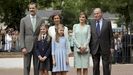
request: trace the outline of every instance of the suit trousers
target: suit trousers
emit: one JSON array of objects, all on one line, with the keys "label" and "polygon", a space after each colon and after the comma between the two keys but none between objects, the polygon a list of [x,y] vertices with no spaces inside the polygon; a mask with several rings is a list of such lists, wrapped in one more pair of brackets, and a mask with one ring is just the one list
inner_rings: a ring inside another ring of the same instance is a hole
[{"label": "suit trousers", "polygon": [[94,55],[92,55],[93,63],[93,75],[100,75],[100,69],[99,71],[100,66],[99,68],[100,64],[100,57],[102,57],[103,73],[103,75],[111,75],[111,53],[110,55],[106,54],[103,54],[100,46],[99,47],[97,53]]},{"label": "suit trousers", "polygon": [[32,50],[32,51],[28,53],[25,55],[24,56],[24,75],[30,75],[30,71],[31,63],[32,55],[33,57],[33,63],[34,71],[34,75],[39,75],[38,66],[38,58],[35,52],[35,51]]}]

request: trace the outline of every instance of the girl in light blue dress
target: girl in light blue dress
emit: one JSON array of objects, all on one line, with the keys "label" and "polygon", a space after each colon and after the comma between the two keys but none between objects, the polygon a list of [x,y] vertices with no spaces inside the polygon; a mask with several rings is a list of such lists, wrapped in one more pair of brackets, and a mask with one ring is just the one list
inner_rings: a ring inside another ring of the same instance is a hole
[{"label": "girl in light blue dress", "polygon": [[66,74],[69,69],[69,64],[68,55],[68,51],[69,47],[68,40],[65,36],[64,38],[64,27],[61,23],[60,25],[58,25],[56,32],[56,34],[55,39],[52,39],[52,55],[53,63],[53,67],[52,71],[57,73],[55,74],[57,75],[66,75]]}]

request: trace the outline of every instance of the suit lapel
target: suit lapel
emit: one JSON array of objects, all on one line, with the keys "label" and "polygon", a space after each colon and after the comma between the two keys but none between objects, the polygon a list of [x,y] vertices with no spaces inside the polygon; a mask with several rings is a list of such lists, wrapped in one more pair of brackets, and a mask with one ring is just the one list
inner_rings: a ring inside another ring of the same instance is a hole
[{"label": "suit lapel", "polygon": [[94,19],[92,23],[94,23],[92,25],[93,27],[91,28],[95,28],[93,29],[96,34],[97,34],[96,31],[96,21]]},{"label": "suit lapel", "polygon": [[[34,32],[33,29],[33,27],[31,21],[30,15],[27,16],[28,26],[29,24],[31,29],[33,33]],[[35,33],[38,26],[40,19],[40,17],[38,16],[36,16],[36,22],[35,31]]]},{"label": "suit lapel", "polygon": [[39,31],[40,28],[39,28],[42,23],[40,23],[41,19],[39,16],[36,16],[36,27],[35,32],[36,34],[38,30]]},{"label": "suit lapel", "polygon": [[30,15],[28,15],[27,18],[27,23],[32,31],[33,31],[33,27],[31,22]]},{"label": "suit lapel", "polygon": [[102,26],[100,34],[100,36],[103,31],[105,27],[105,23],[106,23],[104,19],[103,18],[102,25]]},{"label": "suit lapel", "polygon": [[40,19],[39,16],[36,16],[36,27],[37,29],[38,25]]}]

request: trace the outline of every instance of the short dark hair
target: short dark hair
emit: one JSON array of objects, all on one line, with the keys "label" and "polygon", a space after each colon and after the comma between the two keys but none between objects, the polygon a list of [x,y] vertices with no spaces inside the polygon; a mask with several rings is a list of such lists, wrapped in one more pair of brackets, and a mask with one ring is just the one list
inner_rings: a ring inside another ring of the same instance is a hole
[{"label": "short dark hair", "polygon": [[29,7],[31,5],[35,5],[36,9],[38,6],[37,7],[37,3],[33,2],[30,2],[28,6]]},{"label": "short dark hair", "polygon": [[[60,20],[60,23],[63,24],[63,18],[61,14],[53,14],[52,17],[52,22],[53,20],[54,21],[54,17],[57,16],[59,16]],[[54,23],[54,22],[53,22],[53,23]]]},{"label": "short dark hair", "polygon": [[63,18],[61,14],[54,14],[52,15],[52,19],[53,21],[55,16],[59,16],[62,21],[62,17]]}]

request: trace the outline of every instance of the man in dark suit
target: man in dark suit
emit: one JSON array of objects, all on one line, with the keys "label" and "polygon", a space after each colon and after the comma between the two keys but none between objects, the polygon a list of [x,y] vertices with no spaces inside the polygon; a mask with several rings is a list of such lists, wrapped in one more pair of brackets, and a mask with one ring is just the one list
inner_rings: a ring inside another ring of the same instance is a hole
[{"label": "man in dark suit", "polygon": [[111,75],[111,51],[112,53],[114,49],[113,34],[111,24],[111,22],[103,18],[103,14],[100,8],[95,8],[93,12],[94,14],[94,20],[93,20],[89,22],[91,26],[91,36],[90,47],[90,51],[92,55],[93,63],[93,75],[100,75],[99,65],[100,61],[100,57],[102,57],[103,73],[103,75]]},{"label": "man in dark suit", "polygon": [[36,13],[37,13],[37,4],[35,3],[30,3],[29,6],[29,10],[30,14],[25,17],[21,19],[20,26],[20,45],[22,52],[24,55],[24,75],[30,75],[30,71],[31,61],[32,55],[33,57],[33,63],[34,71],[34,75],[38,75],[38,71],[37,64],[38,60],[37,56],[35,52],[34,45],[35,40],[37,31],[38,31],[40,26],[39,25],[41,24],[39,24],[41,20],[41,16],[40,18]]}]

